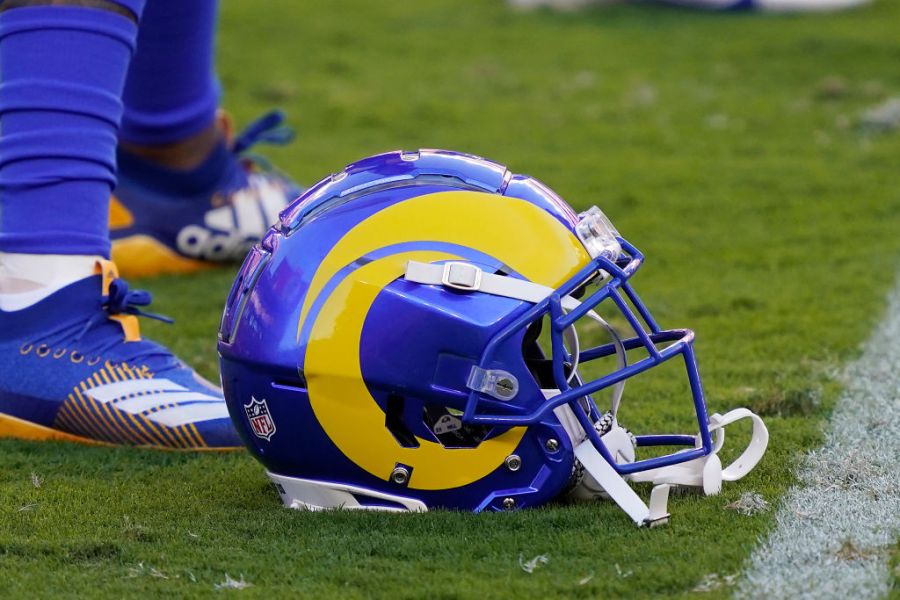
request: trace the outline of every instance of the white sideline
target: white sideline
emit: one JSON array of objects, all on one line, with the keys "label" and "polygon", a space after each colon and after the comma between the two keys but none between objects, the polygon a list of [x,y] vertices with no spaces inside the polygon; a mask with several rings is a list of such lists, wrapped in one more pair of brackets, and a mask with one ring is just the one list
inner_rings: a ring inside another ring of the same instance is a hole
[{"label": "white sideline", "polygon": [[900,535],[900,285],[888,297],[888,313],[864,348],[862,356],[843,371],[845,388],[834,410],[823,447],[810,453],[798,472],[800,483],[787,493],[776,514],[777,527],[751,555],[745,574],[735,589],[735,598],[763,598],[856,599],[886,597],[890,590],[889,551]]}]

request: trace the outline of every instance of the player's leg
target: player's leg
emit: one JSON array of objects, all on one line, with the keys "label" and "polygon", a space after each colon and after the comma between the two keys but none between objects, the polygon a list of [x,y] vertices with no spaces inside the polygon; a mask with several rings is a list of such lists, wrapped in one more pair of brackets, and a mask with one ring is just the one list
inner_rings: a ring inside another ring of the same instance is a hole
[{"label": "player's leg", "polygon": [[130,292],[109,261],[107,221],[110,192],[115,181],[116,135],[122,112],[121,94],[135,42],[143,0],[10,0],[0,3],[0,281],[0,435],[39,439],[63,439],[186,448],[239,445],[218,390],[202,381],[162,346],[140,339],[136,315],[149,301],[148,294]]},{"label": "player's leg", "polygon": [[279,211],[300,192],[288,178],[271,169],[260,169],[252,159],[240,156],[256,138],[272,139],[272,129],[278,129],[280,120],[276,115],[238,142],[228,139],[227,125],[217,117],[219,87],[214,72],[213,50],[217,0],[152,0],[144,10],[135,58],[132,62],[124,93],[125,113],[120,133],[119,182],[113,196],[110,229],[113,242],[113,256],[125,273],[151,275],[163,272],[190,272],[219,262],[243,259],[249,246],[260,238],[276,219]]}]

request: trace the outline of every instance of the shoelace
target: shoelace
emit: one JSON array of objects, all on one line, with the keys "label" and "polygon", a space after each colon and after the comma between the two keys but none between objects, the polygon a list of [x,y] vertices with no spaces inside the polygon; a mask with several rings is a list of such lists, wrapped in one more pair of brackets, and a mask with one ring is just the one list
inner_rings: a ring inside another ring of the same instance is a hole
[{"label": "shoelace", "polygon": [[267,165],[267,161],[256,155],[246,153],[255,145],[261,143],[275,145],[284,145],[293,140],[295,133],[291,127],[284,125],[285,115],[282,110],[276,109],[263,115],[251,123],[235,137],[231,150],[237,155],[246,156]]},{"label": "shoelace", "polygon": [[127,314],[146,317],[170,324],[174,323],[173,319],[163,315],[143,311],[138,307],[151,305],[152,295],[147,290],[130,290],[127,282],[121,278],[117,278],[110,283],[108,299],[105,305],[108,314]]},{"label": "shoelace", "polygon": [[[152,303],[152,295],[146,290],[130,290],[128,283],[120,277],[110,282],[108,295],[105,299],[102,312],[97,312],[86,321],[72,341],[77,344],[90,329],[108,321],[108,316],[123,314],[149,318],[171,324],[174,320],[166,316],[141,310],[140,307],[147,306]],[[117,345],[122,341],[116,338],[91,349],[91,352],[100,353]],[[142,352],[131,358],[145,357],[164,354],[156,350],[152,350],[148,352]]]}]

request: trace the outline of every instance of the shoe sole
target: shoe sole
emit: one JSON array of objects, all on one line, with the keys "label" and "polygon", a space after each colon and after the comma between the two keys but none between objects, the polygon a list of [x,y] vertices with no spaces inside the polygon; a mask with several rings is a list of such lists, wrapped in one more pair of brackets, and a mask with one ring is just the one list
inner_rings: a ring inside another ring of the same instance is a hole
[{"label": "shoe sole", "polygon": [[178,254],[174,251],[149,236],[141,235],[136,235],[112,241],[112,260],[118,265],[120,273],[123,277],[151,277],[166,274],[189,274],[216,268],[217,263],[188,258]]},{"label": "shoe sole", "polygon": [[118,444],[87,438],[30,422],[4,413],[0,413],[0,438],[13,438],[31,441],[63,441],[89,445],[109,447],[129,447],[145,449],[188,452],[231,452],[243,449],[244,446],[215,448],[206,447],[200,448],[175,448],[150,445],[130,446],[123,444]]}]

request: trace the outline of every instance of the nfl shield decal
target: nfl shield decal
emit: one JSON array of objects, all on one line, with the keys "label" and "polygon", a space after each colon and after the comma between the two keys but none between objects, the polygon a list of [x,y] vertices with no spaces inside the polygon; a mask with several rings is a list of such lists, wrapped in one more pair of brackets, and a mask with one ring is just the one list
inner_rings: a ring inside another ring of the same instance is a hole
[{"label": "nfl shield decal", "polygon": [[251,396],[251,402],[244,405],[245,412],[254,433],[257,437],[270,441],[271,437],[276,433],[276,427],[274,421],[271,416],[265,399],[260,401]]}]

